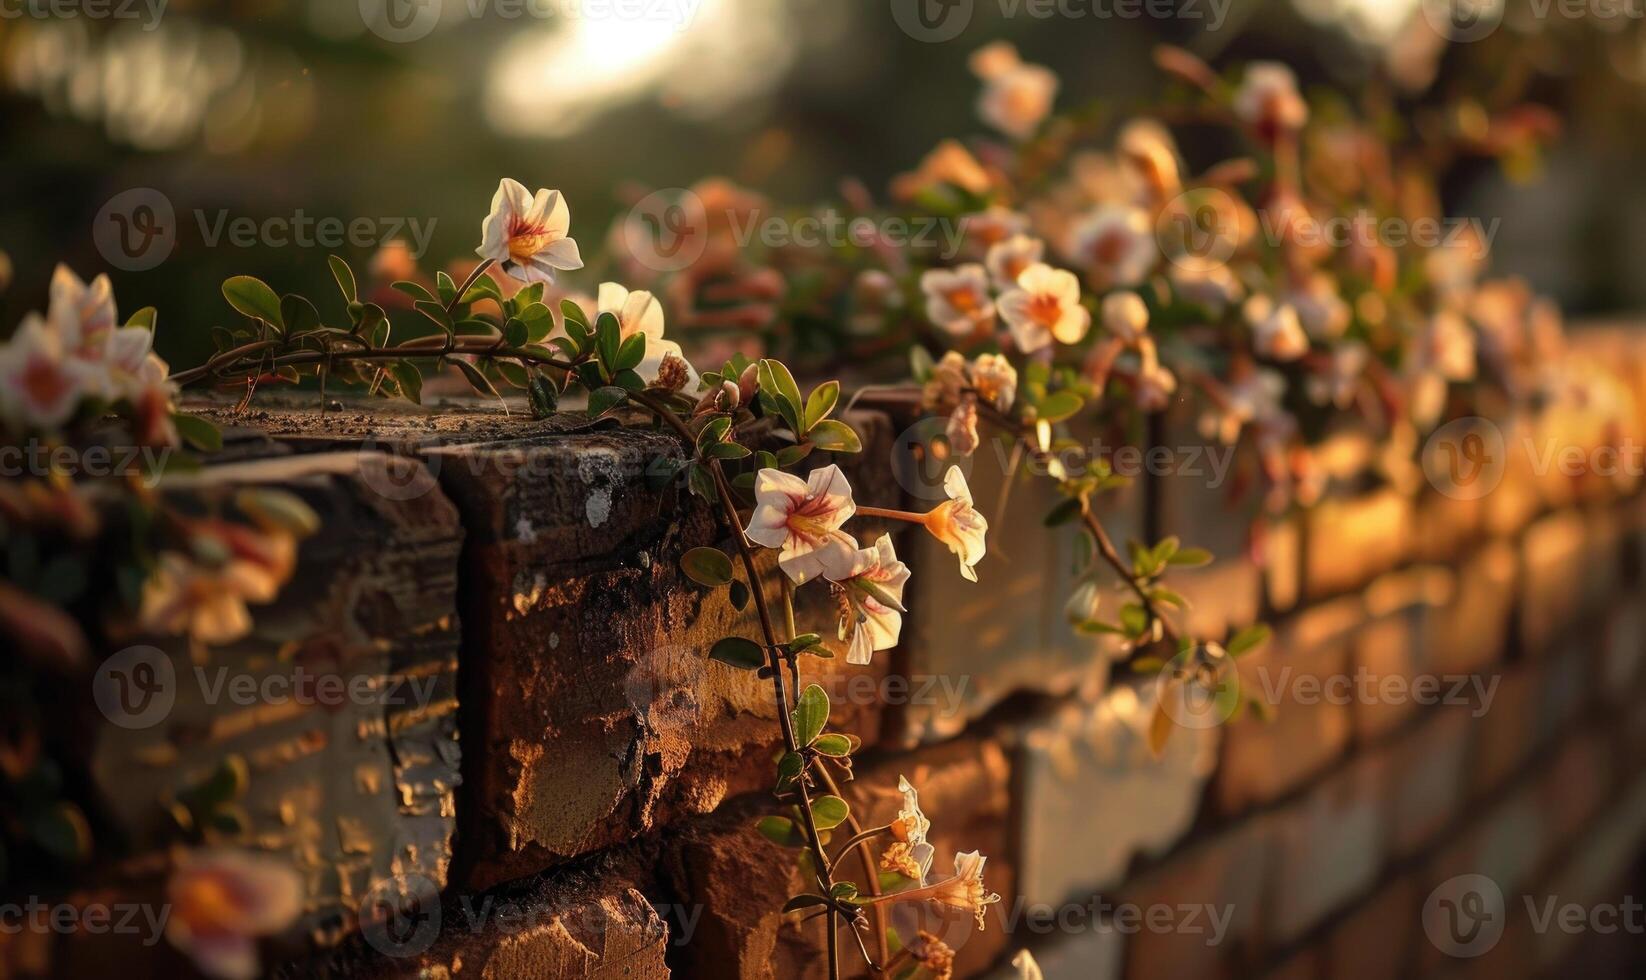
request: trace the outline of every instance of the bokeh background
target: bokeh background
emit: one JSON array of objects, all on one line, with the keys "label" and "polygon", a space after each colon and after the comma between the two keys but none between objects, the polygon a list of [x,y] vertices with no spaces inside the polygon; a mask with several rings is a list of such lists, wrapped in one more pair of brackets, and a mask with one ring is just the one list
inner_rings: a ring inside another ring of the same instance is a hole
[{"label": "bokeh background", "polygon": [[[1181,43],[1218,65],[1260,56],[1290,62],[1308,84],[1363,94],[1373,78],[1391,79],[1388,96],[1411,110],[1515,89],[1562,113],[1565,133],[1542,158],[1459,166],[1442,185],[1451,213],[1503,219],[1494,247],[1497,271],[1521,275],[1579,316],[1642,306],[1646,280],[1632,270],[1646,229],[1646,198],[1637,175],[1646,93],[1646,4],[1620,2],[1538,17],[1530,0],[1471,0],[1504,24],[1481,41],[1447,44],[1425,25],[1423,0],[1159,0],[1154,17],[1110,0],[1062,0],[1067,15],[1039,16],[1030,0],[974,0],[965,30],[937,44],[900,30],[888,0],[394,0],[408,17],[431,17],[426,37],[398,44],[369,29],[359,0],[170,0],[159,19],[34,16],[24,0],[4,0],[0,29],[0,248],[11,256],[13,287],[0,298],[0,332],[41,303],[53,264],[113,273],[123,309],[160,306],[159,352],[179,365],[207,354],[210,327],[229,316],[216,287],[228,274],[256,274],[284,291],[327,290],[322,247],[210,244],[207,233],[221,219],[360,218],[434,226],[426,264],[436,267],[471,253],[499,176],[565,190],[586,256],[597,250],[612,220],[650,188],[686,186],[708,174],[724,174],[793,204],[830,199],[848,175],[878,190],[943,137],[977,132],[969,52],[1002,37],[1063,76],[1062,103],[1096,98],[1120,115],[1161,88],[1148,56],[1153,42]],[[106,202],[136,187],[160,190],[178,213],[177,247],[158,268],[136,273],[110,267],[93,243],[93,224]],[[1480,121],[1466,107],[1423,124],[1466,128]],[[370,249],[342,248],[351,261],[366,262]]]}]

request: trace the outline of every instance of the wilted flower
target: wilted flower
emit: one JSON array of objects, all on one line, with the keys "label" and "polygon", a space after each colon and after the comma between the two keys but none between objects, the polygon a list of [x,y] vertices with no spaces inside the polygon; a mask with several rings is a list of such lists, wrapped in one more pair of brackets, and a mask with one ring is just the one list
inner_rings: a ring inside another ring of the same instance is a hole
[{"label": "wilted flower", "polygon": [[986,858],[978,852],[956,853],[954,860],[954,875],[943,881],[896,895],[901,900],[928,899],[950,908],[974,914],[980,931],[985,927],[985,911],[988,906],[1000,901],[1000,896],[987,890],[982,879]]},{"label": "wilted flower", "polygon": [[522,281],[553,283],[556,271],[572,271],[583,267],[577,244],[569,236],[569,210],[559,190],[542,189],[534,196],[523,184],[505,177],[500,183],[482,230],[483,240],[477,251],[479,257],[496,261],[507,274]]},{"label": "wilted flower", "polygon": [[1015,139],[1022,140],[1031,136],[1050,112],[1059,84],[1056,74],[1043,66],[1021,62],[1013,45],[1006,42],[996,42],[976,51],[971,58],[971,68],[985,83],[978,105],[979,116],[989,125]]},{"label": "wilted flower", "polygon": [[1065,344],[1079,343],[1091,326],[1091,314],[1081,303],[1079,280],[1073,273],[1037,263],[1022,272],[1015,287],[1000,296],[999,310],[1020,350],[1029,353],[1045,347],[1055,339]]},{"label": "wilted flower", "polygon": [[962,457],[973,455],[982,442],[978,428],[978,412],[976,400],[972,397],[963,397],[951,414],[945,429],[945,435],[953,452]]},{"label": "wilted flower", "polygon": [[909,945],[910,957],[935,980],[950,980],[953,976],[955,950],[937,936],[925,930],[919,930],[914,942]]},{"label": "wilted flower", "polygon": [[1246,69],[1242,82],[1234,97],[1234,110],[1239,117],[1259,131],[1264,137],[1271,140],[1283,132],[1293,132],[1302,128],[1307,121],[1309,110],[1298,90],[1296,77],[1288,66],[1278,62],[1265,61],[1251,63]]},{"label": "wilted flower", "polygon": [[1175,197],[1182,189],[1179,163],[1175,145],[1168,131],[1154,120],[1139,120],[1127,124],[1120,134],[1117,145],[1120,154],[1127,166],[1140,175],[1148,190],[1147,199],[1157,206]]},{"label": "wilted flower", "polygon": [[963,391],[971,384],[970,373],[963,355],[956,351],[948,351],[934,365],[922,389],[922,406],[931,411],[940,412],[950,411],[960,402]]},{"label": "wilted flower", "polygon": [[837,465],[813,471],[806,480],[770,467],[759,471],[755,484],[756,505],[746,532],[749,539],[767,548],[780,549],[779,567],[799,585],[821,576],[836,580],[851,576],[859,551],[853,538],[838,529],[856,512],[851,487]]},{"label": "wilted flower", "polygon": [[934,324],[957,336],[968,335],[989,321],[995,314],[995,305],[990,297],[987,273],[981,264],[967,263],[952,270],[932,269],[922,274],[921,287],[926,296],[927,314]]},{"label": "wilted flower", "polygon": [[303,881],[297,870],[283,860],[243,851],[222,849],[192,852],[181,858],[166,887],[171,914],[164,930],[171,944],[191,958],[200,971],[223,980],[248,980],[260,974],[256,938],[277,934],[293,924],[303,909]]},{"label": "wilted flower", "polygon": [[658,382],[665,359],[677,359],[685,370],[685,387],[694,391],[699,380],[696,372],[684,358],[681,347],[677,343],[664,339],[664,314],[661,304],[651,292],[640,290],[632,291],[618,283],[608,282],[599,285],[598,310],[600,314],[611,313],[619,322],[622,337],[626,340],[638,332],[646,337],[646,357],[635,370],[646,382]]},{"label": "wilted flower", "polygon": [[836,581],[844,597],[847,614],[840,623],[840,639],[849,639],[847,662],[856,665],[866,665],[871,662],[873,652],[892,648],[898,643],[902,622],[902,593],[911,573],[906,565],[897,559],[890,536],[883,534],[871,548],[856,551],[849,575]]},{"label": "wilted flower", "polygon": [[1112,204],[1096,208],[1075,227],[1068,250],[1076,264],[1087,272],[1094,288],[1134,287],[1143,282],[1158,260],[1159,250],[1153,225],[1147,213],[1140,208]]},{"label": "wilted flower", "polygon": [[945,475],[944,490],[950,499],[926,514],[923,522],[929,531],[958,557],[962,576],[973,582],[978,581],[974,566],[985,557],[987,522],[976,510],[963,472],[957,467],[951,467]]},{"label": "wilted flower", "polygon": [[1113,292],[1104,298],[1101,309],[1103,325],[1107,331],[1129,343],[1135,343],[1142,339],[1148,329],[1150,317],[1147,305],[1137,293],[1128,291]]},{"label": "wilted flower", "polygon": [[1008,359],[1001,355],[985,353],[978,356],[971,366],[972,383],[980,398],[1002,412],[1008,411],[1015,401],[1018,381],[1017,372]]},{"label": "wilted flower", "polygon": [[1028,235],[1018,234],[989,248],[985,263],[997,289],[1006,290],[1013,288],[1024,271],[1043,260],[1045,248],[1044,242]]},{"label": "wilted flower", "polygon": [[1260,294],[1249,297],[1244,306],[1244,316],[1253,333],[1255,350],[1261,355],[1277,361],[1293,361],[1305,355],[1309,348],[1309,340],[1302,328],[1296,312],[1288,303],[1276,303],[1270,296]]}]

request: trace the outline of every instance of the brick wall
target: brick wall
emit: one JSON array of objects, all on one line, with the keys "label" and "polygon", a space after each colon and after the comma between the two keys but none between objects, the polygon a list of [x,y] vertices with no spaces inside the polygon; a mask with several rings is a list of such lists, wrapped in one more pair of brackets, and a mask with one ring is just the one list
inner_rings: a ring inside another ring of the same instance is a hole
[{"label": "brick wall", "polygon": [[[1302,513],[1270,518],[1183,473],[1147,476],[1105,519],[1119,538],[1155,525],[1219,552],[1217,564],[1178,577],[1198,628],[1218,632],[1267,618],[1276,638],[1240,663],[1239,684],[1275,715],[1176,731],[1157,758],[1145,739],[1156,691],[1062,621],[1070,553],[1041,530],[1028,490],[994,531],[981,589],[961,583],[950,559],[914,539],[899,542],[915,573],[904,645],[867,668],[807,659],[864,746],[848,795],[859,812],[888,813],[899,773],[919,787],[940,856],[964,846],[990,855],[988,884],[1004,896],[982,932],[953,931],[958,976],[1010,976],[1011,953],[1031,947],[1050,978],[1523,976],[1627,960],[1606,935],[1539,925],[1546,904],[1621,902],[1646,851],[1646,730],[1645,500],[1628,477],[1548,474],[1534,458],[1539,438],[1592,450],[1646,434],[1643,416],[1604,429],[1580,412],[1523,421],[1509,432],[1502,485],[1477,501],[1445,496],[1420,479],[1372,480],[1375,452],[1343,439],[1327,499]],[[245,458],[198,479],[292,485],[328,507],[337,529],[304,543],[298,580],[309,604],[331,596],[334,620],[303,621],[307,636],[354,635],[376,653],[344,669],[389,676],[457,671],[437,709],[341,719],[310,710],[259,720],[280,730],[241,735],[255,762],[248,842],[307,860],[311,917],[272,951],[286,976],[819,977],[820,923],[796,928],[776,911],[795,888],[787,855],[749,830],[764,811],[777,730],[763,685],[703,659],[707,645],[749,617],[685,582],[676,561],[688,548],[725,540],[711,516],[650,476],[652,461],[680,451],[660,433],[558,420],[546,425],[465,408],[440,417],[348,410],[319,426],[308,410],[272,407],[234,418],[228,452]],[[205,756],[162,759],[107,725],[89,771],[103,794],[127,802],[133,857],[108,873],[109,887],[141,889],[142,837],[157,789],[184,780]],[[79,936],[54,938],[48,951],[0,936],[4,962],[61,974],[117,961],[126,975],[173,974],[175,957]],[[906,493],[887,473],[898,424],[867,412],[864,455],[844,461],[861,502],[890,503]],[[354,912],[387,895],[423,898],[420,928],[355,932]],[[1478,887],[1483,875],[1503,898],[1474,949],[1447,932]],[[1594,333],[1577,353],[1640,377],[1640,344]],[[286,637],[260,631],[235,655],[273,671]],[[981,456],[972,481],[988,514],[1003,482]],[[336,582],[397,582],[387,598],[326,583],[346,563]],[[193,726],[224,729],[211,707],[188,706]],[[802,621],[827,623],[827,608],[801,608]]]}]

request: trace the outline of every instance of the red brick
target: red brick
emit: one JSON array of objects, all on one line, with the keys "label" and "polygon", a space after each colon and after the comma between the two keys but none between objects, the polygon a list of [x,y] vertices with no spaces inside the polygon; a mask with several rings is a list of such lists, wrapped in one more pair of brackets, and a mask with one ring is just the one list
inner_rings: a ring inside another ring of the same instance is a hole
[{"label": "red brick", "polygon": [[1533,721],[1538,715],[1539,684],[1543,673],[1535,664],[1517,664],[1493,676],[1497,682],[1492,705],[1476,726],[1475,754],[1472,766],[1471,790],[1476,793],[1485,793],[1503,784],[1520,769],[1536,746],[1538,739],[1537,725]]},{"label": "red brick", "polygon": [[1518,607],[1523,647],[1533,656],[1548,652],[1558,632],[1575,621],[1583,606],[1588,559],[1586,546],[1587,528],[1582,517],[1574,512],[1546,517],[1527,530],[1523,546],[1523,573]]},{"label": "red brick", "polygon": [[1273,719],[1265,722],[1250,711],[1226,726],[1223,757],[1214,780],[1216,800],[1222,813],[1230,814],[1267,802],[1299,786],[1338,757],[1347,746],[1351,730],[1350,706],[1310,695],[1311,703],[1300,703],[1295,696],[1299,690],[1348,673],[1350,644],[1364,614],[1358,599],[1343,599],[1302,613],[1283,623],[1269,645],[1242,658],[1239,665],[1242,693],[1262,699],[1272,711]]},{"label": "red brick", "polygon": [[1352,591],[1407,560],[1412,546],[1413,505],[1405,496],[1391,489],[1350,500],[1328,499],[1306,512],[1304,542],[1304,594],[1313,599]]},{"label": "red brick", "polygon": [[1387,826],[1381,789],[1385,762],[1377,756],[1363,757],[1271,816],[1276,859],[1267,886],[1266,904],[1272,941],[1281,947],[1300,938],[1318,923],[1358,898],[1373,885],[1382,867]]},{"label": "red brick", "polygon": [[1408,976],[1414,943],[1425,941],[1420,923],[1423,896],[1410,876],[1402,876],[1387,884],[1351,911],[1342,922],[1333,928],[1326,942],[1327,968],[1324,975],[1334,980],[1397,980]]},{"label": "red brick", "polygon": [[1437,608],[1429,618],[1424,646],[1428,652],[1431,669],[1440,674],[1478,673],[1502,661],[1506,653],[1507,634],[1517,578],[1516,552],[1506,542],[1495,542],[1462,564],[1454,577],[1450,601]]},{"label": "red brick", "polygon": [[1209,945],[1192,936],[1143,932],[1128,937],[1126,944],[1126,976],[1131,980],[1182,977],[1210,978],[1243,976],[1259,954],[1260,903],[1270,857],[1268,822],[1257,820],[1247,822],[1183,850],[1121,889],[1120,900],[1140,907],[1193,905],[1211,907],[1228,916],[1228,931],[1219,944]]},{"label": "red brick", "polygon": [[1470,735],[1473,724],[1469,707],[1445,705],[1431,709],[1418,727],[1407,734],[1391,749],[1389,768],[1390,840],[1392,852],[1398,856],[1411,855],[1431,841],[1458,816],[1466,798]]}]

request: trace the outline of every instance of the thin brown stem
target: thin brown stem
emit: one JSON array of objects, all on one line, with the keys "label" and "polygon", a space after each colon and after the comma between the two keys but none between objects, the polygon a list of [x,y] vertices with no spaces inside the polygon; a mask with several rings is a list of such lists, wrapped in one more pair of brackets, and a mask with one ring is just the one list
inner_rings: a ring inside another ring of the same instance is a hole
[{"label": "thin brown stem", "polygon": [[1146,615],[1151,622],[1159,622],[1165,637],[1175,643],[1178,637],[1175,627],[1160,612],[1157,604],[1139,579],[1117,551],[1102,524],[1090,510],[1087,502],[1082,500],[1082,521],[1093,538],[1100,555],[1127,584],[1137,597]]}]

